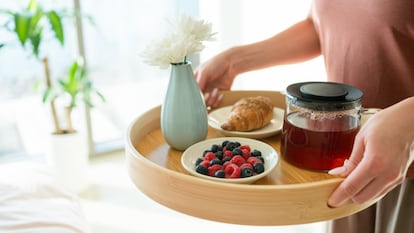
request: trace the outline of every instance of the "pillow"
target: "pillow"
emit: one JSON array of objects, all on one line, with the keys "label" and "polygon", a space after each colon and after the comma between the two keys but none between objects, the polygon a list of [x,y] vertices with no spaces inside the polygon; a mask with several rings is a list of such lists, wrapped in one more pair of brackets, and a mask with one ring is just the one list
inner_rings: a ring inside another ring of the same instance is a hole
[{"label": "pillow", "polygon": [[74,194],[67,191],[60,187],[53,177],[51,172],[45,165],[27,162],[20,162],[16,163],[8,163],[0,165],[0,232],[9,233],[85,233],[91,232],[81,207],[78,197]]}]

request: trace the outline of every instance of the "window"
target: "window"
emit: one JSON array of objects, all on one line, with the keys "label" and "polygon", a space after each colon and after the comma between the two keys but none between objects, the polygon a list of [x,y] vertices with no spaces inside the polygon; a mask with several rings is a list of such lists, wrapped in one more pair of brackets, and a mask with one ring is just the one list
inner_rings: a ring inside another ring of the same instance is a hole
[{"label": "window", "polygon": [[[221,51],[232,46],[257,41],[271,36],[308,15],[310,0],[298,2],[263,0],[254,1],[242,0],[203,0],[195,1],[173,0],[126,0],[112,1],[90,0],[80,1],[83,14],[89,16],[92,20],[83,19],[83,36],[86,59],[92,80],[96,86],[106,97],[106,103],[99,103],[90,112],[93,147],[92,155],[123,148],[123,139],[126,129],[133,119],[146,110],[162,103],[168,81],[169,71],[149,66],[141,61],[140,54],[148,43],[163,31],[166,18],[182,12],[198,16],[213,23],[213,30],[217,32],[216,41],[208,43],[206,48],[200,55],[199,60],[204,61]],[[36,156],[44,153],[48,135],[51,131],[50,116],[47,106],[41,103],[40,93],[34,91],[33,87],[43,76],[42,64],[23,51],[14,36],[0,30],[0,43],[7,42],[8,46],[0,48],[0,108],[2,112],[0,116],[0,157],[17,158],[25,155]],[[233,89],[261,89],[282,90],[290,83],[306,80],[325,80],[325,75],[322,58],[317,58],[305,63],[275,67],[243,74],[234,83]],[[71,20],[65,21],[66,39],[65,47],[61,48],[56,42],[46,42],[41,51],[50,57],[51,75],[55,78],[63,74],[78,52],[76,26]],[[54,9],[73,7],[73,0],[58,1],[45,0],[40,1],[45,8]],[[75,122],[81,130],[86,130],[88,123],[85,119],[84,108],[79,108],[74,114]],[[2,9],[17,9],[28,4],[24,1],[10,1],[2,4]],[[0,15],[0,26],[6,19]],[[194,69],[198,60],[193,60]]]},{"label": "window", "polygon": [[[91,0],[81,2],[81,8],[84,15],[90,17],[91,21],[86,18],[83,19],[83,36],[86,60],[90,73],[90,77],[96,86],[105,96],[107,101],[90,110],[94,152],[99,153],[111,150],[123,148],[123,137],[127,126],[134,118],[147,109],[161,103],[168,78],[168,70],[161,70],[156,67],[151,67],[141,62],[140,54],[148,43],[166,26],[165,21],[168,17],[184,12],[193,15],[198,14],[198,1],[169,0],[137,1],[130,0],[110,1]],[[25,156],[37,157],[45,153],[48,135],[51,131],[50,119],[47,106],[41,103],[41,93],[33,91],[34,86],[43,76],[42,63],[28,56],[21,48],[14,35],[0,29],[0,42],[8,45],[0,49],[0,106],[2,113],[0,117],[0,156],[10,158]],[[65,20],[65,47],[61,48],[57,42],[45,42],[41,53],[48,54],[53,78],[58,77],[64,73],[77,53],[77,48],[76,26],[73,21]],[[44,0],[40,2],[44,8],[50,9],[73,8],[73,0],[58,1]],[[88,129],[82,106],[74,114],[75,123],[82,130]],[[27,5],[29,1],[14,1],[2,4],[2,9],[18,9]],[[5,16],[0,16],[0,25],[4,24],[6,20]]]}]

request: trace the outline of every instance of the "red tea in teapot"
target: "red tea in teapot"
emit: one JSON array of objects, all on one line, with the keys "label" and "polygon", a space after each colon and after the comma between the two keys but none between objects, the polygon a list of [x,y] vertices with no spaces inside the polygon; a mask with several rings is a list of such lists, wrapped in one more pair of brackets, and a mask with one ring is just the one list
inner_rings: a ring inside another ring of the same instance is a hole
[{"label": "red tea in teapot", "polygon": [[335,116],[335,118],[314,119],[308,115],[304,116],[304,113],[295,112],[286,116],[283,127],[281,150],[285,159],[289,162],[300,167],[315,170],[329,170],[343,165],[345,159],[349,158],[352,151],[354,140],[359,128],[358,125],[359,119],[349,115]]}]

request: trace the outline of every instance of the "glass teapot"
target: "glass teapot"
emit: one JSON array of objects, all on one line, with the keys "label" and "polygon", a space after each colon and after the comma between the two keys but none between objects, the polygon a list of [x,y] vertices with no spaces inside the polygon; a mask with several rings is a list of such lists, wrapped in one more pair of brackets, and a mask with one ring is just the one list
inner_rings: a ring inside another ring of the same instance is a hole
[{"label": "glass teapot", "polygon": [[362,91],[354,87],[343,84],[331,82],[306,82],[302,83],[296,83],[287,87],[286,98],[286,108],[282,133],[281,152],[285,159],[296,166],[308,169],[326,171],[343,165],[345,159],[349,158],[353,147],[354,139],[359,129],[361,117],[361,100],[363,95]]}]

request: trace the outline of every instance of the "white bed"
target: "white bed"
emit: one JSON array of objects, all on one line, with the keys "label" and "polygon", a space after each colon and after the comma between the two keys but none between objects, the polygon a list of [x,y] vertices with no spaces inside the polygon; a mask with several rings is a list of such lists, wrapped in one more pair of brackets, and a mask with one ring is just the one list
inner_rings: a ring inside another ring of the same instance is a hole
[{"label": "white bed", "polygon": [[8,163],[0,165],[0,233],[87,233],[91,232],[86,219],[84,215],[77,195],[71,193],[60,187],[52,176],[47,167],[41,164],[28,162],[24,163]]}]

